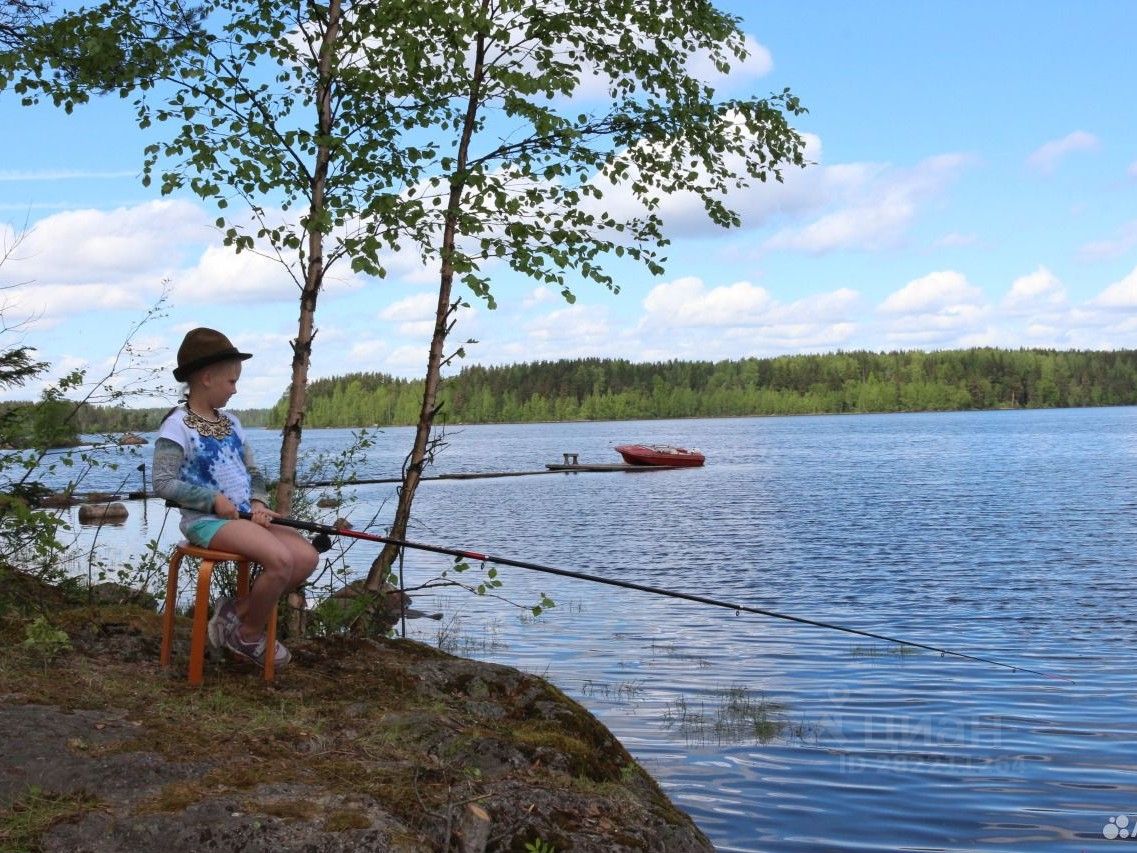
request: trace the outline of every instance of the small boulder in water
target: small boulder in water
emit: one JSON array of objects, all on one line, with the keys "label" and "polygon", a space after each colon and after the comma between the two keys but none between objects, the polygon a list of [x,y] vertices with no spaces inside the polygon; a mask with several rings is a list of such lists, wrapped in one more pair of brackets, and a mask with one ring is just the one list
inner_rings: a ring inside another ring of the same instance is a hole
[{"label": "small boulder in water", "polygon": [[125,505],[121,501],[103,504],[85,504],[80,507],[78,513],[79,522],[85,524],[101,524],[110,523],[115,524],[124,522],[129,514]]}]

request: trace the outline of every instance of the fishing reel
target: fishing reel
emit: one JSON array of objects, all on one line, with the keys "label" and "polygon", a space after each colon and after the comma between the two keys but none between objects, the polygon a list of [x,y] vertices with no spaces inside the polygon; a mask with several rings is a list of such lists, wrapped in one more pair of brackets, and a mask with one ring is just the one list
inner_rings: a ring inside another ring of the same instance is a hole
[{"label": "fishing reel", "polygon": [[319,532],[312,538],[311,543],[315,550],[319,553],[323,553],[331,549],[332,545],[331,537],[326,532]]}]

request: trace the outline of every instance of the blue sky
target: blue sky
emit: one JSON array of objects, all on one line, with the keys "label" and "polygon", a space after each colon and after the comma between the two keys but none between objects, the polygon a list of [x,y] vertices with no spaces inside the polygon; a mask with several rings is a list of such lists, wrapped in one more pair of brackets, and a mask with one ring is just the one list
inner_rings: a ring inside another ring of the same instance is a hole
[{"label": "blue sky", "polygon": [[[627,264],[613,265],[622,289],[618,296],[587,283],[576,287],[577,304],[503,272],[495,273],[496,312],[477,304],[459,321],[455,339],[476,338],[465,363],[498,363],[580,356],[618,356],[634,360],[731,358],[846,349],[938,349],[977,345],[1131,349],[1137,345],[1137,70],[1132,41],[1137,29],[1137,5],[1123,0],[1000,2],[731,2],[718,4],[741,17],[756,51],[722,86],[727,92],[765,94],[789,85],[811,111],[795,123],[808,138],[812,165],[779,186],[762,186],[731,199],[744,216],[743,228],[723,232],[703,223],[676,199],[667,273],[658,278]],[[168,313],[142,329],[136,342],[151,364],[170,364],[183,332],[199,324],[217,327],[257,356],[247,364],[235,407],[270,405],[286,386],[297,313],[294,290],[278,273],[224,248],[210,226],[214,215],[189,197],[163,198],[137,181],[146,136],[135,127],[129,103],[105,98],[68,116],[49,107],[25,108],[8,92],[0,95],[0,232],[7,248],[26,224],[31,231],[3,265],[5,344],[21,339],[59,370],[84,367],[97,378],[167,279],[170,289]],[[334,280],[320,303],[312,377],[371,370],[413,377],[425,370],[434,277],[396,260],[386,281]]]}]

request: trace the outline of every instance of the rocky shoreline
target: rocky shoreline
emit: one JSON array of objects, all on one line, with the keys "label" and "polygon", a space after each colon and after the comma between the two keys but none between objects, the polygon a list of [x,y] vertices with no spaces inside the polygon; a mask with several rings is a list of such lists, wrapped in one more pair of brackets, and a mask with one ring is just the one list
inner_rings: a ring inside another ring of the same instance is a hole
[{"label": "rocky shoreline", "polygon": [[[70,646],[51,653],[26,642],[32,617],[9,611],[0,616],[0,725],[6,747],[0,761],[0,850],[166,853],[173,851],[510,851],[544,853],[572,851],[711,851],[714,847],[604,726],[550,683],[508,667],[456,658],[413,641],[335,637],[292,641],[294,663],[268,686],[251,670],[223,661],[210,661],[202,688],[191,688],[184,679],[189,624],[179,624],[173,668],[157,666],[159,627],[154,611],[126,605],[63,607],[58,601],[43,610],[53,629],[66,633]],[[0,571],[0,585],[13,574]]]}]

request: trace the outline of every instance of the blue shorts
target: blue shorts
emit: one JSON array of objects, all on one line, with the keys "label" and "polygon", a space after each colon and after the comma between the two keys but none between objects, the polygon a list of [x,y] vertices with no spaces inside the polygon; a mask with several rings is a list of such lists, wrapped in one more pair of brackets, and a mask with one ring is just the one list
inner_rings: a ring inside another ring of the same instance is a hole
[{"label": "blue shorts", "polygon": [[212,539],[221,528],[230,520],[210,517],[197,520],[190,525],[185,532],[186,538],[192,545],[203,548],[208,547]]}]

